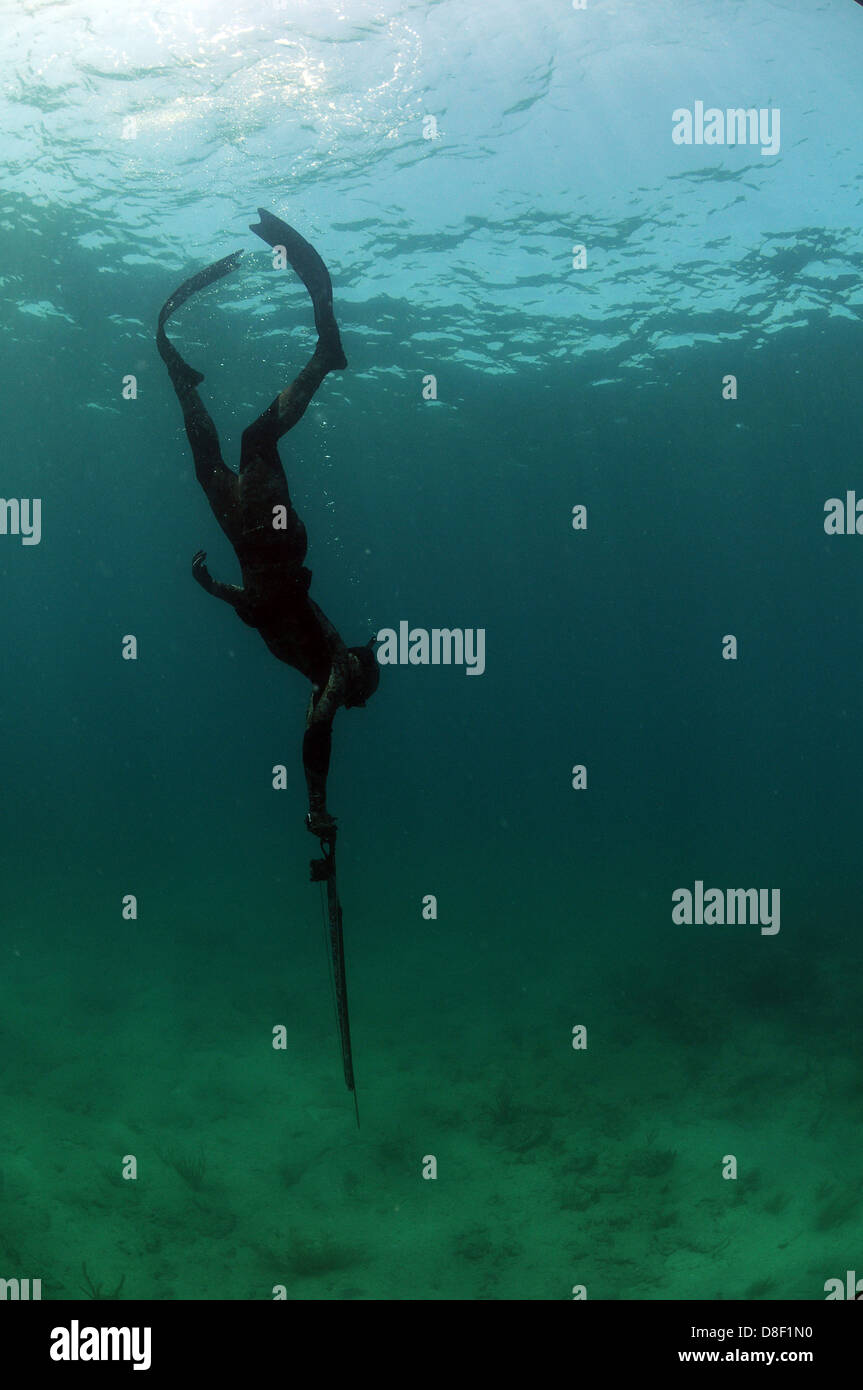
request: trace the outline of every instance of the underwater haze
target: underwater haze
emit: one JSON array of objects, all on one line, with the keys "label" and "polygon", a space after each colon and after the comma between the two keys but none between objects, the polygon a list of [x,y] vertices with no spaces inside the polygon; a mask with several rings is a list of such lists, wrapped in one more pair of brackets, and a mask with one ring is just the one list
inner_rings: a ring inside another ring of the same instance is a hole
[{"label": "underwater haze", "polygon": [[[860,1132],[863,1119],[860,898],[863,491],[860,433],[863,8],[849,0],[373,0],[100,0],[0,0],[0,243],[2,450],[0,1279],[41,1279],[43,1299],[300,1300],[818,1299],[861,1260]],[[339,824],[339,875],[360,1127],[343,1077],[300,753],[310,684],[193,581],[191,557],[203,548],[214,576],[236,584],[239,566],[197,483],[178,404],[154,341],[159,308],[181,281],[234,250],[246,252],[237,271],[176,312],[171,336],[197,370],[229,464],[237,466],[243,430],[303,366],[316,342],[308,294],[248,229],[262,206],[300,230],[326,261],[349,369],[329,375],[279,451],[308,539],[313,595],[349,645],[413,632],[412,660],[382,663],[375,698],[336,716],[328,803]],[[484,635],[484,668],[424,661],[420,637],[439,628]]]}]

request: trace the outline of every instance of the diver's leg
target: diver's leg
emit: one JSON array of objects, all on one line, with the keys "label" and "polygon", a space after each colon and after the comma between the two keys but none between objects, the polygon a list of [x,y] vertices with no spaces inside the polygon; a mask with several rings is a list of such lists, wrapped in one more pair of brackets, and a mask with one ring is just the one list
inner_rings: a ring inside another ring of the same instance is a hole
[{"label": "diver's leg", "polygon": [[322,347],[320,340],[312,357],[294,380],[271,403],[244,433],[242,439],[240,470],[242,474],[255,463],[266,466],[266,461],[281,469],[275,446],[278,440],[299,421],[316,391],[332,368],[329,349]]},{"label": "diver's leg", "polygon": [[296,424],[329,369],[321,360],[321,349],[319,344],[312,359],[297,377],[242,434],[239,485],[241,515],[273,518],[275,506],[286,509],[278,533],[281,560],[296,565],[302,587],[307,590],[312,575],[303,565],[307,551],[307,533],[303,523],[293,506],[287,480],[278,450],[278,439]]},{"label": "diver's leg", "polygon": [[192,450],[196,474],[217,519],[227,532],[231,514],[236,506],[237,477],[222,460],[217,432],[212,420],[197,391],[197,387],[204,379],[203,375],[187,363],[166,336],[164,325],[173,312],[193,294],[233,270],[243,253],[236,252],[203,270],[184,282],[168,299],[160,312],[157,333],[157,348],[166,366],[182,410],[187,436]]}]

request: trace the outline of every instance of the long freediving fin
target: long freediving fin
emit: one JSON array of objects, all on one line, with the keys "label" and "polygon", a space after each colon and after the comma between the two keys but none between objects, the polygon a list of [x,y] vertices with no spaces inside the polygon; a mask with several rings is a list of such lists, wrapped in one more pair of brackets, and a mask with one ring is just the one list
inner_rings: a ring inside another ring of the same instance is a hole
[{"label": "long freediving fin", "polygon": [[333,308],[333,295],[331,279],[325,264],[316,249],[292,227],[263,208],[258,208],[259,224],[249,224],[250,229],[272,247],[284,247],[287,259],[305,286],[313,303],[315,324],[319,338],[332,358],[332,369],[342,370],[348,365],[342,346]]},{"label": "long freediving fin", "polygon": [[208,286],[234,270],[244,254],[243,250],[238,250],[203,269],[182,283],[165,302],[159,315],[159,326],[162,327],[169,317],[194,293]]},{"label": "long freediving fin", "polygon": [[166,335],[164,325],[170,317],[191,295],[215,282],[235,269],[244,253],[241,249],[205,268],[183,282],[166,301],[159,314],[157,334],[157,347],[172,376],[180,377],[183,382],[198,386],[204,379],[203,374],[188,365]]}]

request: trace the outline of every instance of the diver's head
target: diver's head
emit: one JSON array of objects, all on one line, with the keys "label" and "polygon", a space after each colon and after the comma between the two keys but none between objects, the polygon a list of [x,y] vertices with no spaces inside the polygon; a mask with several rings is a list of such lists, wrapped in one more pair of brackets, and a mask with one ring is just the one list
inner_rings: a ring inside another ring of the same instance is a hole
[{"label": "diver's head", "polygon": [[350,658],[348,684],[345,702],[346,707],[364,706],[367,700],[378,688],[380,672],[379,666],[373,648],[376,639],[372,638],[366,646],[348,648],[348,654]]}]

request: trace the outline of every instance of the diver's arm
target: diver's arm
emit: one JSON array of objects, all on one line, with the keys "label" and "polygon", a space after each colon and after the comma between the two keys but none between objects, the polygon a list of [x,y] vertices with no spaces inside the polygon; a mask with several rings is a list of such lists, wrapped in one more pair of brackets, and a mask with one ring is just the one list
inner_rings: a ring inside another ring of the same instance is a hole
[{"label": "diver's arm", "polygon": [[195,579],[206,592],[229,603],[243,615],[239,608],[245,595],[244,589],[238,586],[223,583],[212,578],[205,564],[206,552],[200,551],[193,557],[192,572]]},{"label": "diver's arm", "polygon": [[336,711],[346,703],[345,698],[348,674],[348,652],[343,648],[334,654],[327,682],[322,692],[315,698],[313,694],[307,713],[307,729],[317,723],[326,723],[331,726]]},{"label": "diver's arm", "polygon": [[313,691],[308,707],[303,745],[303,761],[309,797],[308,827],[314,834],[326,838],[335,837],[336,822],[326,810],[326,783],[330,762],[333,721],[336,711],[345,704],[349,655],[339,640],[339,648],[334,654],[326,685],[322,691]]},{"label": "diver's arm", "polygon": [[320,699],[315,706],[314,694],[309,709],[303,743],[303,762],[307,785],[309,804],[308,828],[312,833],[325,838],[334,838],[336,823],[326,810],[326,784],[330,761],[332,738],[332,715],[325,717],[320,714]]},{"label": "diver's arm", "polygon": [[323,611],[313,600],[309,598],[308,605],[328,651],[331,667],[340,664],[343,668],[347,661],[347,648],[339,633]]}]

